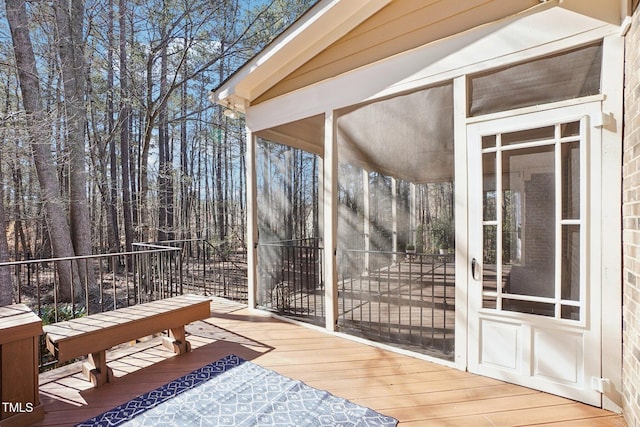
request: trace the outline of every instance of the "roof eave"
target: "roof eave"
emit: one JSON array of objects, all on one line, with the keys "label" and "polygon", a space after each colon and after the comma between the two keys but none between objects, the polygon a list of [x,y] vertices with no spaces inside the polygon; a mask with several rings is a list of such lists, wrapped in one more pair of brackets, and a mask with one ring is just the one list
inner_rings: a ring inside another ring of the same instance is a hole
[{"label": "roof eave", "polygon": [[282,79],[392,1],[393,0],[321,0],[265,48],[240,68],[210,94],[209,99],[228,108],[244,113],[247,106],[255,99]]}]

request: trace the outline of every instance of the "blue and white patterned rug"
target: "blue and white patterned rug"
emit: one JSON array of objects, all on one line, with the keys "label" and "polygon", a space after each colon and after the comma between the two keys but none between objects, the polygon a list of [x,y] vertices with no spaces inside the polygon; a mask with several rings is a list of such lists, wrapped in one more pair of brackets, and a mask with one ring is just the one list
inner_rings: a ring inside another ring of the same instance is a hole
[{"label": "blue and white patterned rug", "polygon": [[229,355],[117,407],[76,426],[179,426],[290,426],[295,427],[312,426],[396,426],[397,420],[305,384],[291,379],[247,361],[235,355]]}]

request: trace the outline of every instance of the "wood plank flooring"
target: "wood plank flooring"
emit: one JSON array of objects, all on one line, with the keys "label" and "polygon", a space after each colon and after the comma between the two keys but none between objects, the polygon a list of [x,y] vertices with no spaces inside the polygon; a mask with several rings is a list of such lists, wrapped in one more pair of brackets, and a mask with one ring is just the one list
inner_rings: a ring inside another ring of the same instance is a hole
[{"label": "wood plank flooring", "polygon": [[87,419],[228,354],[233,353],[262,366],[332,393],[399,419],[399,426],[520,426],[528,425],[563,426],[626,426],[624,419],[619,415],[559,397],[475,375],[324,333],[320,331],[260,315],[252,314],[243,306],[216,298],[212,304],[212,318],[193,323],[188,328],[193,349],[192,353],[176,356],[161,346],[159,337],[133,345],[123,345],[108,353],[107,357],[116,377],[114,382],[94,390],[82,376],[79,362],[40,375],[41,399],[45,406],[45,418],[37,426],[68,426]]}]

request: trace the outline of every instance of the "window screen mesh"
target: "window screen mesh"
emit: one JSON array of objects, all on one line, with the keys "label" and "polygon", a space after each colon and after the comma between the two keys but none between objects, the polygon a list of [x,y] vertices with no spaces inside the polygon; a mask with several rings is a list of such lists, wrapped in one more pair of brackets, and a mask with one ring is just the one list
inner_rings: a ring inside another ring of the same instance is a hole
[{"label": "window screen mesh", "polygon": [[358,166],[366,170],[391,176],[415,183],[450,181],[452,177],[453,163],[453,88],[451,82],[441,86],[433,87],[369,104],[348,108],[338,112],[337,125],[337,140],[340,161]]},{"label": "window screen mesh", "polygon": [[602,44],[596,44],[521,64],[508,67],[469,77],[470,99],[470,116],[475,116],[524,107],[592,95],[600,93],[600,82],[602,55]]}]

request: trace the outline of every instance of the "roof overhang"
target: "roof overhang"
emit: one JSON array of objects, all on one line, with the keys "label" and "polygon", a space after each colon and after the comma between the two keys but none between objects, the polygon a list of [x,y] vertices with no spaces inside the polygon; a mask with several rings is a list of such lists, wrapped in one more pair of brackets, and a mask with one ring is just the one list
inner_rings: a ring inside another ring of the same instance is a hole
[{"label": "roof overhang", "polygon": [[[244,114],[252,102],[292,73],[394,0],[320,0],[270,44],[233,74],[209,95],[209,99],[230,109]],[[585,2],[581,0],[540,0],[540,7],[533,7],[536,11],[556,7],[567,9],[592,18],[619,25],[630,11],[627,0],[608,0],[600,2]],[[534,10],[522,10],[525,15]],[[441,7],[446,8],[446,1]],[[485,24],[492,22],[488,19]]]},{"label": "roof overhang", "polygon": [[248,103],[343,36],[393,0],[321,0],[268,46],[243,66],[218,88],[211,93],[210,101],[224,105],[233,110],[244,113]]}]

